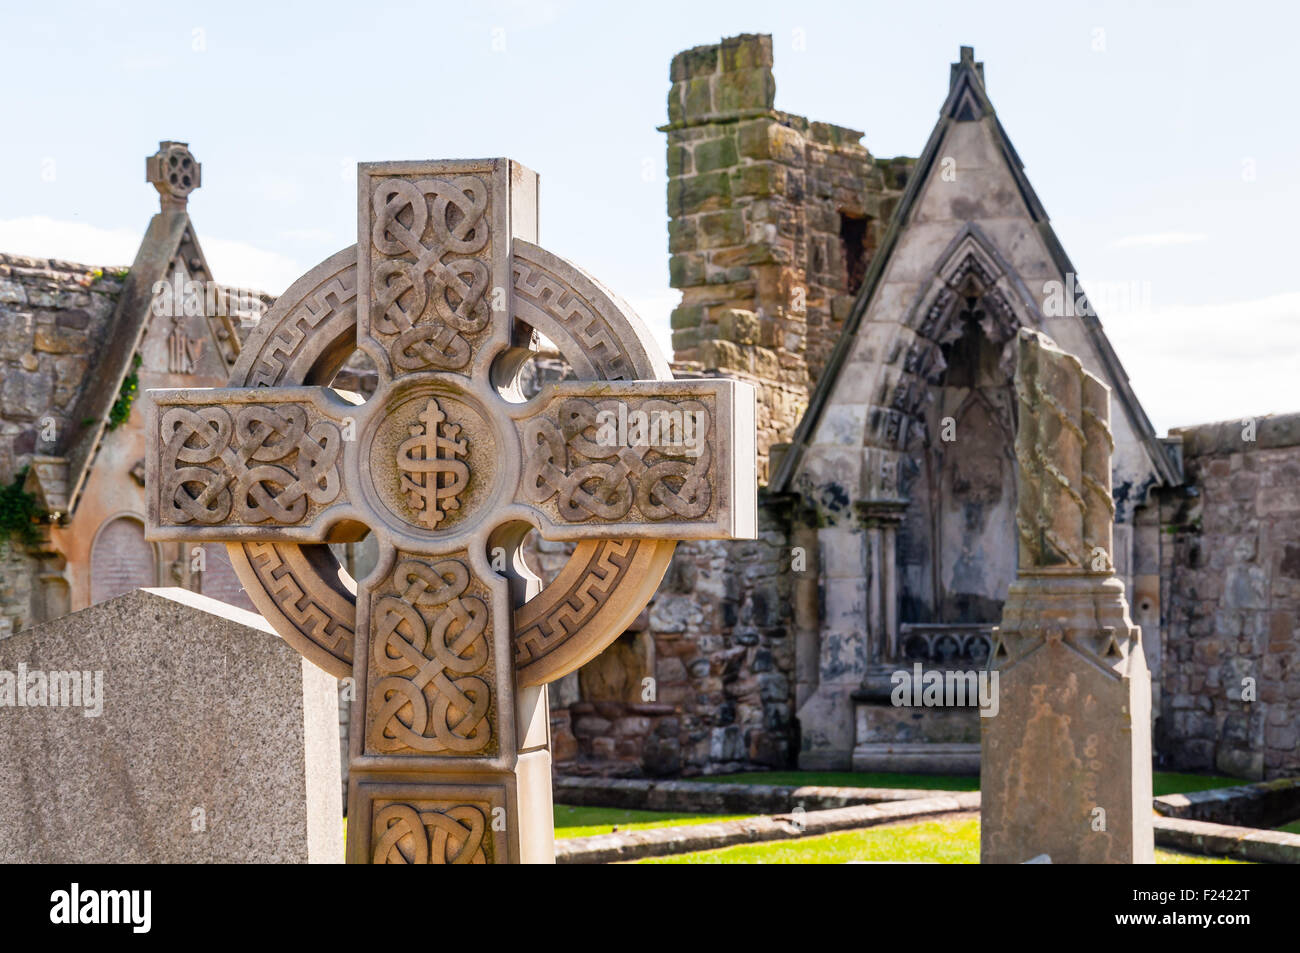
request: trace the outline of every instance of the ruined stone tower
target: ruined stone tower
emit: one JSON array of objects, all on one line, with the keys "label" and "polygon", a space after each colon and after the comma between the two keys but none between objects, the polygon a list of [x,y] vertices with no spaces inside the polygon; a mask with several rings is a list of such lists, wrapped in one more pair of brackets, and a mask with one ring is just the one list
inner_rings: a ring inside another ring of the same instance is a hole
[{"label": "ruined stone tower", "polygon": [[670,279],[683,298],[671,317],[676,362],[751,380],[759,386],[758,439],[760,482],[766,483],[770,447],[789,440],[806,405],[811,383],[823,369],[896,205],[913,160],[875,160],[861,143],[862,132],[774,110],[775,85],[771,36],[746,34],[679,53],[672,61],[668,102],[667,149]]}]

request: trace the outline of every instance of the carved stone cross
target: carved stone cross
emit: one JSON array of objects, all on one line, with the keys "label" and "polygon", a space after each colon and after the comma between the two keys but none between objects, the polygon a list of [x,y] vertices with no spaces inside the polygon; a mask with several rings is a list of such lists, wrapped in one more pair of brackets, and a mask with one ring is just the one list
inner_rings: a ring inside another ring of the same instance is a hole
[{"label": "carved stone cross", "polygon": [[[678,539],[753,537],[756,524],[753,387],[730,380],[675,381],[638,318],[591,277],[536,245],[537,176],[514,161],[498,160],[373,163],[359,165],[359,244],[326,260],[289,287],[246,342],[228,388],[149,391],[148,538],[225,542],[246,591],[281,636],[335,676],[355,678],[350,740],[348,862],[471,863],[553,861],[547,684],[590,660],[625,629],[655,592]],[[515,382],[535,330],[556,345],[578,376],[524,402]],[[568,564],[544,590],[524,565],[517,547],[531,527],[550,540],[578,541]],[[366,403],[327,387],[354,347],[366,352],[378,369],[378,388]],[[354,584],[326,544],[357,539],[368,529],[380,544],[376,569]]]}]

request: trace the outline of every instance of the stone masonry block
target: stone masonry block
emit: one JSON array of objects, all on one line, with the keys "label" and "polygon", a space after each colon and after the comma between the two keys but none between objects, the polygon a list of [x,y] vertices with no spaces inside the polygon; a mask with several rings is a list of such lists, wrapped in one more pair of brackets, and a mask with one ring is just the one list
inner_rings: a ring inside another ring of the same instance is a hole
[{"label": "stone masonry block", "polygon": [[669,214],[677,216],[724,207],[729,204],[732,192],[730,175],[723,171],[707,173],[671,179],[668,184],[667,194]]},{"label": "stone masonry block", "polygon": [[707,140],[696,144],[693,151],[693,159],[696,172],[708,172],[733,166],[738,162],[738,154],[734,135],[728,135],[722,138]]}]

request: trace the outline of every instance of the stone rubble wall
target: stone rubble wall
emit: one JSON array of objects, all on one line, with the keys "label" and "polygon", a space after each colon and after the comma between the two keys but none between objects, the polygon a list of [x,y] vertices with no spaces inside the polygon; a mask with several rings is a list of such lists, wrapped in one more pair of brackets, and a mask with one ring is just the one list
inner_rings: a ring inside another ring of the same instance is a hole
[{"label": "stone rubble wall", "polygon": [[54,444],[42,440],[43,418],[53,418],[58,435],[65,430],[92,357],[101,347],[123,283],[120,269],[104,269],[64,261],[0,254],[0,478],[10,479],[34,454],[52,452]]},{"label": "stone rubble wall", "polygon": [[24,628],[31,618],[34,584],[39,567],[39,562],[27,554],[19,544],[4,538],[0,543],[0,638],[5,638]]},{"label": "stone rubble wall", "polygon": [[1256,828],[1273,828],[1300,819],[1300,778],[1282,778],[1254,784],[1162,796],[1154,799],[1156,813],[1166,817]]},{"label": "stone rubble wall", "polygon": [[649,606],[649,627],[655,638],[657,702],[675,706],[679,713],[676,737],[659,737],[645,755],[652,774],[720,774],[761,767],[784,768],[793,760],[793,715],[794,647],[789,625],[790,577],[781,568],[789,559],[784,530],[763,508],[759,510],[759,539],[751,541],[696,541],[679,543],[666,579]]},{"label": "stone rubble wall", "polygon": [[[792,688],[794,677],[794,648],[789,629],[789,574],[781,571],[789,559],[783,528],[760,509],[760,539],[752,541],[695,541],[679,543],[663,584],[650,603],[643,624],[653,643],[653,696],[640,701],[585,700],[575,684],[553,686],[550,702],[554,759],[567,773],[615,776],[691,776],[790,766],[793,756]],[[567,555],[563,545],[538,540],[532,535],[524,557],[544,579],[555,575]]]},{"label": "stone rubble wall", "polygon": [[[1171,770],[1210,771],[1253,779],[1300,776],[1300,504],[1300,414],[1258,418],[1254,441],[1244,440],[1245,423],[1239,420],[1172,431],[1182,437],[1187,487],[1168,494],[1161,502],[1162,530],[1173,543],[1163,547],[1164,620],[1163,681],[1155,741],[1158,764]],[[1244,679],[1254,679],[1255,701],[1243,700]]]},{"label": "stone rubble wall", "polygon": [[[860,142],[863,132],[776,111],[771,36],[743,35],[683,52],[672,61],[668,102],[667,149],[670,285],[683,293],[671,319],[676,360],[730,375],[747,376],[759,383],[759,479],[766,483],[769,447],[789,440],[806,404],[810,385],[820,373],[841,331],[872,250],[878,247],[900,195],[907,164],[878,163]],[[848,262],[841,231],[844,218],[861,230],[862,259],[855,267]]]},{"label": "stone rubble wall", "polygon": [[[71,417],[91,360],[102,345],[122,287],[122,269],[102,268],[58,260],[0,254],[0,483],[10,484],[35,455],[53,453],[56,441],[73,423]],[[40,562],[14,540],[0,540],[0,638],[26,627],[38,617],[36,580],[41,570]]]}]

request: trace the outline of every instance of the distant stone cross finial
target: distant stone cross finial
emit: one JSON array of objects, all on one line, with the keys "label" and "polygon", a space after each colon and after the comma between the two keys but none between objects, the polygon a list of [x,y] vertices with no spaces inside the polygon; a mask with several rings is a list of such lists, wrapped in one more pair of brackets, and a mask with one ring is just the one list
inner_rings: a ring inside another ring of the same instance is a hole
[{"label": "distant stone cross finial", "polygon": [[201,166],[189,151],[187,142],[161,141],[157,152],[146,159],[146,178],[160,192],[163,209],[185,209],[189,194],[201,185]]},{"label": "distant stone cross finial", "polygon": [[[245,343],[228,389],[149,391],[148,497],[150,539],[225,542],[249,597],[285,639],[332,674],[355,679],[350,752],[348,857],[351,862],[468,863],[553,860],[547,684],[586,663],[627,627],[654,593],[678,539],[752,537],[755,531],[754,391],[749,384],[724,380],[675,381],[636,317],[585,273],[536,246],[536,175],[514,162],[494,160],[359,165],[359,244],[330,258],[289,287]],[[579,380],[552,385],[525,403],[514,382],[536,330],[563,352]],[[577,542],[569,563],[544,590],[522,563],[517,548],[531,526],[547,539]],[[378,368],[378,389],[363,405],[326,386],[354,348],[363,350]],[[354,587],[325,543],[357,539],[367,528],[380,549],[376,568]]]}]

